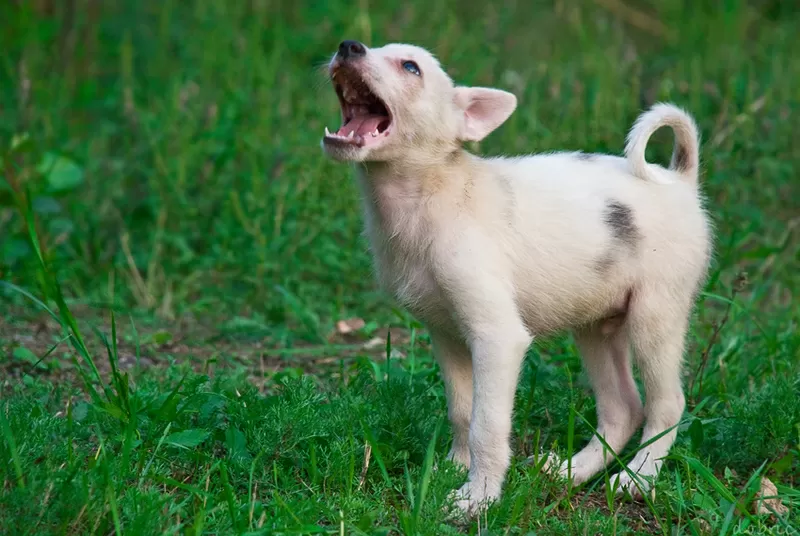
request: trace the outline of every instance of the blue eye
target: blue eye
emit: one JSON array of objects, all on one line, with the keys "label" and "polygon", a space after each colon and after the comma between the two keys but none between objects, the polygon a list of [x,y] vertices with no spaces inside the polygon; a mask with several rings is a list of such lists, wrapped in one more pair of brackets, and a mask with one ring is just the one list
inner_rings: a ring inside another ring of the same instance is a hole
[{"label": "blue eye", "polygon": [[402,67],[407,71],[417,76],[421,76],[421,74],[420,70],[418,66],[415,62],[411,61],[407,61],[403,62]]}]

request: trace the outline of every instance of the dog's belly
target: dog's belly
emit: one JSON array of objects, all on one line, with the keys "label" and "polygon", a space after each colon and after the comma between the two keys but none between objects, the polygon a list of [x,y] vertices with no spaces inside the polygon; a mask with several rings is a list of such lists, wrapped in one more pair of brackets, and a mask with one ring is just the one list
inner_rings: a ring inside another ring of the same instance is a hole
[{"label": "dog's belly", "polygon": [[[599,279],[565,286],[517,285],[516,298],[518,312],[530,333],[537,336],[598,322],[608,323],[611,328],[624,320],[631,294],[631,284],[621,279],[603,281]],[[384,289],[393,296],[400,305],[429,328],[445,332],[457,338],[465,337],[464,326],[459,325],[453,311],[453,305],[429,271],[423,266],[406,265],[401,273],[395,272],[382,278]]]},{"label": "dog's belly", "polygon": [[619,322],[624,318],[631,295],[631,283],[625,280],[605,281],[598,280],[593,281],[589,280],[562,286],[522,286],[517,289],[517,306],[526,328],[534,335],[541,335],[578,327],[598,322]]}]

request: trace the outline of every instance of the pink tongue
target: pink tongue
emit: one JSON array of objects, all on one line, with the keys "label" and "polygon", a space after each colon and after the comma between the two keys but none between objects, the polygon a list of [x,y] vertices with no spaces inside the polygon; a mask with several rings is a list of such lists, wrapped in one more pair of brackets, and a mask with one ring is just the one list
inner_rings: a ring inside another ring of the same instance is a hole
[{"label": "pink tongue", "polygon": [[386,119],[386,116],[376,115],[365,115],[353,117],[346,125],[341,127],[337,133],[340,136],[347,136],[351,131],[360,136],[365,136],[376,130],[379,124]]}]

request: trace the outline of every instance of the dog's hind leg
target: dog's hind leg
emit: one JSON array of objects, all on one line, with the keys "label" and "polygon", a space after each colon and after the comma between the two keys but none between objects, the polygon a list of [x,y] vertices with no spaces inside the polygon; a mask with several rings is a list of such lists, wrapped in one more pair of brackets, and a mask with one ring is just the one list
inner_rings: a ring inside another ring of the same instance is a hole
[{"label": "dog's hind leg", "polygon": [[677,427],[686,405],[681,381],[681,369],[691,301],[652,287],[647,294],[636,296],[632,301],[628,316],[629,329],[636,359],[640,369],[645,389],[645,424],[640,449],[628,465],[628,469],[635,477],[624,470],[611,479],[611,484],[617,487],[618,492],[628,492],[636,498],[649,491],[677,435]]},{"label": "dog's hind leg", "polygon": [[597,435],[602,436],[612,453],[595,434],[586,446],[569,460],[562,462],[558,473],[565,477],[571,477],[575,484],[583,483],[600,471],[613,459],[613,453],[619,454],[642,423],[643,407],[631,370],[630,346],[626,325],[612,326],[610,333],[606,324],[600,322],[576,332],[575,337],[596,399],[597,417]]}]

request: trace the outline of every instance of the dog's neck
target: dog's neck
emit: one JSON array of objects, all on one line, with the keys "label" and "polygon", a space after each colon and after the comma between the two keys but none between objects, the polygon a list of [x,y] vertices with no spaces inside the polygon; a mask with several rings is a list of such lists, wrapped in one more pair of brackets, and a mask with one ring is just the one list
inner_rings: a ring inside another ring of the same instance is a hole
[{"label": "dog's neck", "polygon": [[421,153],[412,158],[400,158],[387,161],[373,162],[364,162],[357,165],[358,177],[374,195],[382,195],[383,190],[387,188],[396,192],[401,192],[405,197],[430,195],[435,193],[452,181],[452,177],[459,175],[459,170],[467,166],[470,160],[476,160],[475,156],[459,147],[445,151],[434,153]]},{"label": "dog's neck", "polygon": [[421,158],[362,163],[357,165],[357,173],[366,209],[373,225],[377,224],[389,235],[394,235],[403,227],[411,225],[423,215],[419,212],[429,205],[430,200],[441,195],[461,195],[470,176],[469,163],[477,158],[459,147],[458,149],[440,155]]}]

